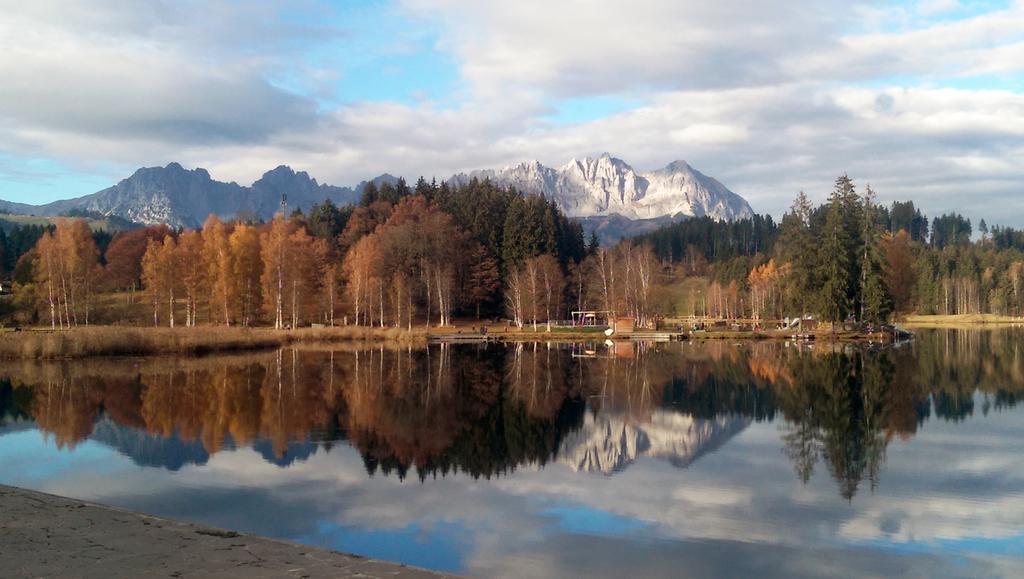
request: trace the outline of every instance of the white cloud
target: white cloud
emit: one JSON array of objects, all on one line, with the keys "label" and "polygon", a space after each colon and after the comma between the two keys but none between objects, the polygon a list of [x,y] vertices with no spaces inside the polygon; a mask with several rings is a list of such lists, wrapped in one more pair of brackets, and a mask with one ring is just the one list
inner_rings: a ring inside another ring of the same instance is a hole
[{"label": "white cloud", "polygon": [[[454,55],[463,84],[448,103],[363,101],[329,106],[281,86],[323,87],[339,75],[303,57],[310,50],[330,53],[324,62],[345,61],[346,54],[331,43],[347,34],[332,11],[310,0],[283,8],[275,3],[102,1],[90,4],[0,1],[0,154],[58,158],[68,164],[113,163],[118,171],[173,161],[209,168],[215,177],[249,183],[274,165],[289,163],[329,182],[348,185],[382,172],[432,176],[535,158],[558,165],[575,156],[608,151],[646,170],[681,157],[751,200],[756,210],[779,213],[800,188],[822,199],[834,176],[845,171],[876,189],[884,199],[912,198],[932,213],[954,209],[1024,225],[1024,201],[1016,201],[1024,184],[1024,102],[1019,79],[1024,63],[1024,3],[966,18],[935,20],[931,17],[961,12],[956,2],[921,2],[911,7],[845,2],[633,2],[514,2],[454,0],[398,0],[398,12],[441,29],[437,48]],[[627,97],[636,107],[587,123],[553,124],[545,118],[562,98]],[[991,214],[994,200],[1004,203],[998,215]],[[995,75],[996,89],[978,75]]]},{"label": "white cloud", "polygon": [[917,3],[917,11],[924,15],[933,15],[946,13],[960,8],[962,5],[959,0],[922,0]]},{"label": "white cloud", "polygon": [[[637,574],[674,575],[662,567],[667,557],[697,576],[735,573],[753,560],[769,566],[760,574],[770,576],[873,575],[889,576],[896,570],[931,576],[946,573],[917,558],[942,541],[952,542],[934,553],[937,564],[955,557],[971,575],[999,560],[969,547],[978,539],[1011,540],[1019,536],[1024,499],[1019,491],[1024,474],[1014,437],[1020,430],[1019,412],[1006,412],[957,423],[929,420],[911,441],[890,443],[878,488],[869,494],[866,480],[851,504],[838,495],[835,482],[822,464],[807,486],[798,482],[782,449],[779,423],[755,423],[726,444],[682,470],[662,460],[644,458],[612,476],[574,472],[558,462],[539,470],[528,466],[486,482],[459,473],[421,481],[380,475],[369,478],[359,452],[342,443],[280,469],[249,448],[217,452],[204,466],[188,465],[174,473],[160,469],[131,467],[123,456],[113,477],[109,468],[81,460],[59,476],[31,483],[35,489],[173,517],[205,521],[219,526],[330,544],[332,524],[349,534],[358,530],[395,531],[414,527],[426,538],[450,537],[454,529],[464,529],[471,539],[458,546],[458,557],[474,575],[561,576],[586,572],[608,576],[627,568]],[[579,511],[635,522],[637,529],[573,529],[564,527],[558,511]],[[36,454],[60,464],[54,446],[43,443]],[[936,471],[935,456],[948,456],[946,468]],[[970,484],[969,500],[953,490]]]}]

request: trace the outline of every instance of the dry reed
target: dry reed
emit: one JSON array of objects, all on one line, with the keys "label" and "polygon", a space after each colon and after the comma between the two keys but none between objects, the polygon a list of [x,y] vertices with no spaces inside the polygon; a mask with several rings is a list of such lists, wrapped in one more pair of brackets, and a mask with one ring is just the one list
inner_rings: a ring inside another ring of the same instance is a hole
[{"label": "dry reed", "polygon": [[103,326],[99,327],[82,327],[64,331],[35,331],[7,332],[0,334],[0,359],[69,359],[99,356],[134,356],[168,354],[190,355],[278,348],[298,343],[379,342],[414,343],[425,341],[424,331],[352,326],[329,328],[312,328],[280,331],[262,328],[251,329],[227,327],[153,328]]}]

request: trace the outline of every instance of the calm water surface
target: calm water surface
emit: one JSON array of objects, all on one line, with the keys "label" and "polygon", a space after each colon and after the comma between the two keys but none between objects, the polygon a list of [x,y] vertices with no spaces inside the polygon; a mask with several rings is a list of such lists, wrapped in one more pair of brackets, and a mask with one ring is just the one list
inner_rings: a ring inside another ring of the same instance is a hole
[{"label": "calm water surface", "polygon": [[817,575],[1024,576],[1024,330],[988,331],[922,330],[915,342],[894,348],[804,346],[776,343],[460,346],[413,349],[302,348],[244,356],[179,359],[96,360],[55,364],[7,363],[0,365],[0,483],[457,573],[491,576],[813,576]]}]

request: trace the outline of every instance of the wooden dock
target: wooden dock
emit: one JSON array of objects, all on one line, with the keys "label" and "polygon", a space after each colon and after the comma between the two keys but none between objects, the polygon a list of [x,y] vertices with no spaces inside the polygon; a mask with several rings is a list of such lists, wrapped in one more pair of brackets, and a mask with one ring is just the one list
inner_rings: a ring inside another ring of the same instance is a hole
[{"label": "wooden dock", "polygon": [[427,338],[430,343],[482,343],[497,342],[501,340],[497,335],[473,333],[461,333],[457,334],[442,334],[432,335]]},{"label": "wooden dock", "polygon": [[635,331],[630,333],[613,334],[610,339],[629,339],[637,341],[658,341],[662,342],[669,341],[682,341],[687,339],[688,335],[683,332],[661,331]]}]

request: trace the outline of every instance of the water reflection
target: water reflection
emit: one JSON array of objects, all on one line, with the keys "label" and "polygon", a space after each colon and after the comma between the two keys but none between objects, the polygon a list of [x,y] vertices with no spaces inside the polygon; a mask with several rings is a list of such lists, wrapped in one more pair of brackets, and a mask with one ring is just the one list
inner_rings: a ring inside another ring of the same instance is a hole
[{"label": "water reflection", "polygon": [[459,472],[487,478],[557,460],[576,470],[609,474],[625,469],[642,455],[683,467],[723,444],[753,422],[785,418],[781,442],[798,478],[806,482],[823,462],[843,498],[852,499],[861,485],[878,486],[887,446],[894,437],[908,440],[931,415],[954,422],[975,414],[974,391],[981,393],[981,414],[1014,406],[1024,395],[1024,359],[1016,334],[1004,332],[925,332],[915,344],[899,348],[766,343],[620,344],[610,348],[600,345],[536,344],[323,350],[290,349],[256,355],[183,360],[159,359],[9,364],[0,369],[0,415],[5,425],[32,419],[62,449],[90,438],[112,446],[142,465],[176,469],[187,463],[202,464],[220,450],[252,445],[271,462],[283,466],[344,441],[360,451],[369,474],[433,477]]},{"label": "water reflection", "polygon": [[[656,552],[663,564],[718,554],[716,571],[764,573],[764,566],[736,562],[745,553],[794,574],[834,569],[841,560],[850,572],[945,574],[939,559],[909,564],[892,546],[942,540],[1000,537],[1000,557],[1024,555],[1018,515],[1024,512],[1023,476],[1000,449],[1017,445],[1024,423],[1010,411],[1024,395],[1021,331],[922,331],[915,342],[896,348],[743,342],[583,345],[569,344],[293,349],[249,355],[185,359],[95,360],[59,363],[4,363],[0,368],[0,457],[20,456],[11,441],[21,432],[41,431],[53,462],[71,461],[100,444],[149,469],[122,481],[111,475],[63,471],[28,475],[0,468],[0,482],[28,484],[141,509],[455,571],[521,575],[524,555],[537,574],[622,573],[624,562],[642,566],[648,561],[608,537]],[[670,548],[652,540],[703,541]],[[591,551],[588,567],[567,554]],[[815,497],[821,484],[838,506]],[[872,549],[871,565],[850,550]],[[542,551],[550,558],[542,568],[531,557]],[[667,566],[646,568],[649,574],[672,573]],[[808,567],[793,567],[797,551]],[[1007,420],[971,421],[1003,415]]]}]

